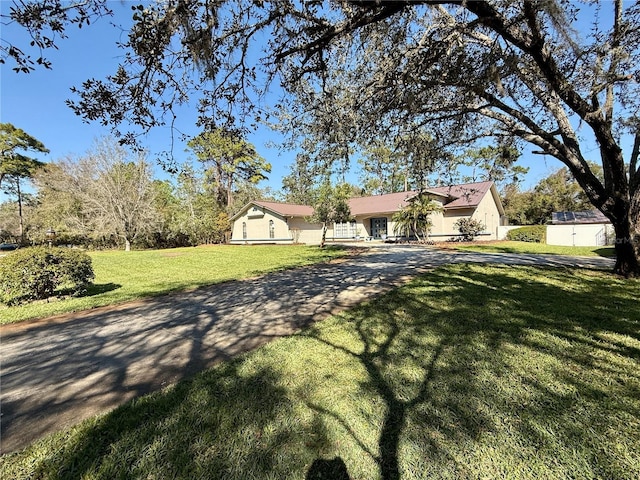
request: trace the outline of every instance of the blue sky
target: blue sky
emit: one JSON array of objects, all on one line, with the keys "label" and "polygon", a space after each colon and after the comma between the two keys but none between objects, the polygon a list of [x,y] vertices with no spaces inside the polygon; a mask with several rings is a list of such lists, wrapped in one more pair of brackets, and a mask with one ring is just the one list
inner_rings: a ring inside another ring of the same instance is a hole
[{"label": "blue sky", "polygon": [[[0,66],[0,119],[22,129],[42,142],[51,152],[38,158],[45,161],[54,161],[69,155],[81,155],[91,148],[94,139],[104,135],[110,135],[110,129],[95,122],[86,124],[65,104],[65,100],[72,97],[70,87],[79,86],[89,78],[102,79],[115,72],[118,61],[124,52],[114,44],[126,34],[113,27],[111,23],[126,25],[131,15],[131,2],[114,1],[109,4],[116,16],[112,18],[102,18],[85,28],[69,27],[68,38],[58,40],[59,50],[48,51],[45,55],[53,64],[52,70],[38,69],[28,74],[12,72],[10,63]],[[280,137],[269,129],[264,128],[249,135],[248,140],[255,145],[259,153],[271,163],[273,168],[269,181],[261,183],[261,187],[269,186],[280,190],[282,177],[289,172],[289,166],[295,158],[295,153],[283,154],[277,149],[267,147],[268,142],[278,142]],[[158,128],[153,131],[141,142],[151,154],[169,150],[171,144],[169,128]],[[200,131],[195,124],[197,114],[195,101],[192,107],[182,110],[178,126],[181,132],[194,136]],[[21,28],[2,25],[2,35],[21,47],[29,45],[29,38]],[[177,160],[185,162],[190,156],[182,143],[173,149]],[[169,178],[158,166],[155,171],[157,178]],[[0,0],[0,7],[3,12],[7,11],[10,3]]]},{"label": "blue sky", "polygon": [[[103,18],[82,29],[72,27],[68,30],[69,38],[58,40],[59,51],[50,51],[45,54],[53,64],[53,70],[38,69],[30,74],[19,74],[11,71],[12,64],[0,65],[0,121],[12,123],[43,142],[50,151],[42,160],[53,161],[68,155],[82,155],[90,148],[94,139],[110,133],[109,128],[96,123],[86,124],[65,105],[65,100],[71,97],[70,87],[79,85],[88,78],[101,79],[114,72],[119,58],[124,53],[114,45],[126,33],[114,28],[111,23],[126,25],[131,15],[131,2],[112,1],[110,6],[116,14],[115,18]],[[268,142],[278,143],[280,139],[278,135],[265,128],[250,135],[247,139],[255,145],[259,153],[272,164],[273,170],[269,180],[261,183],[260,187],[270,186],[279,192],[282,177],[287,174],[295,157],[294,153],[283,154],[277,149],[267,147]],[[530,172],[522,187],[529,188],[562,165],[554,159],[525,153],[518,164],[530,167]],[[169,129],[157,129],[144,139],[143,144],[152,153],[168,150],[170,145]],[[190,135],[196,135],[199,131],[195,125],[196,109],[195,101],[193,107],[184,109],[180,118],[179,130]],[[22,29],[11,26],[2,26],[2,36],[21,46],[28,46],[29,40]],[[179,161],[188,159],[189,155],[180,144],[173,152]],[[155,168],[157,178],[169,178],[160,167]],[[0,8],[5,12],[11,3],[0,0]],[[358,180],[354,175],[349,181]]]}]

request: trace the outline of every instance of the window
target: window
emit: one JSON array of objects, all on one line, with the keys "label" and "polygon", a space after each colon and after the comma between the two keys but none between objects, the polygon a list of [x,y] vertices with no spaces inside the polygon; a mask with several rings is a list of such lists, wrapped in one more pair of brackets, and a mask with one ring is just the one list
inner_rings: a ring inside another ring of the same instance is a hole
[{"label": "window", "polygon": [[348,238],[355,237],[357,232],[356,231],[356,221],[351,222],[337,223],[334,224],[334,236],[337,238]]},{"label": "window", "polygon": [[269,222],[269,238],[271,239],[275,238],[275,227],[274,222],[275,221],[271,220]]},{"label": "window", "polygon": [[247,238],[247,227],[246,222],[243,222],[242,225],[242,238],[245,239]]}]

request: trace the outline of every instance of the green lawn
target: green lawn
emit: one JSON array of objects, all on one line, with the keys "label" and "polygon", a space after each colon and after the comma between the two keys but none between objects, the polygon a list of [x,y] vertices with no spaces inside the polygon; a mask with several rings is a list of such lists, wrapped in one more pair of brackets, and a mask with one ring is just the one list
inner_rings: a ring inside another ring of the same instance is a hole
[{"label": "green lawn", "polygon": [[131,300],[233,280],[245,278],[279,270],[319,262],[343,255],[347,252],[336,247],[319,248],[308,246],[286,246],[282,245],[242,246],[221,245],[191,248],[124,252],[120,251],[90,252],[96,277],[94,284],[83,297],[36,302],[27,305],[12,307],[0,306],[0,324],[8,323],[125,302]]},{"label": "green lawn", "polygon": [[594,256],[615,257],[615,251],[614,247],[581,247],[559,246],[537,243],[514,241],[500,241],[496,242],[485,243],[481,242],[457,244],[453,243],[444,245],[447,248],[453,248],[463,251],[469,251],[493,253],[510,253],[533,254],[550,254],[574,256]]},{"label": "green lawn", "polygon": [[[317,459],[344,461],[351,479],[466,479],[489,478],[536,479],[640,479],[640,316],[637,309],[640,280],[624,280],[600,271],[503,266],[455,265],[437,270],[371,302],[320,323],[299,334],[275,342],[165,390],[130,402],[115,411],[43,440],[18,453],[1,457],[2,478],[183,479],[303,479]],[[325,478],[341,478],[327,471]]]}]

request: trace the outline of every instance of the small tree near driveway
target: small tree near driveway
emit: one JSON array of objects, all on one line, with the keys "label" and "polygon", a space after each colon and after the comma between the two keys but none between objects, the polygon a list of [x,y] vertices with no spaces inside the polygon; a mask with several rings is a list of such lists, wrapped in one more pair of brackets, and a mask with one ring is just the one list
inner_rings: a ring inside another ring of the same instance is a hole
[{"label": "small tree near driveway", "polygon": [[336,223],[346,222],[351,219],[351,215],[348,200],[351,190],[347,184],[340,184],[333,187],[327,179],[315,192],[315,200],[313,204],[314,212],[310,219],[310,221],[322,224],[322,235],[320,247],[323,248],[326,242],[326,234],[329,224]]}]

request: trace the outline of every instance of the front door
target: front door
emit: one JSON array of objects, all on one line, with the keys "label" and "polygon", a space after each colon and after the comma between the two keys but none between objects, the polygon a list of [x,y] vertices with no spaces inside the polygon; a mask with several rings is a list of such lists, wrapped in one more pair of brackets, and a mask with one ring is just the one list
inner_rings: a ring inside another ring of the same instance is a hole
[{"label": "front door", "polygon": [[381,238],[381,234],[388,234],[387,229],[387,217],[380,217],[378,218],[371,218],[371,236],[375,238]]}]

